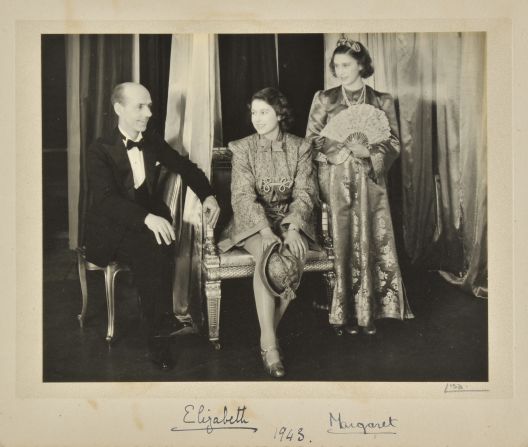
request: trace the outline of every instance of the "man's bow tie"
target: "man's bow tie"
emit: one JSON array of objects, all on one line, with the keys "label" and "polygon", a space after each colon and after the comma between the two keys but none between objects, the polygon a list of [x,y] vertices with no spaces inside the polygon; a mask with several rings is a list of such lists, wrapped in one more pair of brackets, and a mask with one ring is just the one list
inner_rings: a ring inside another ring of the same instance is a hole
[{"label": "man's bow tie", "polygon": [[143,138],[136,142],[135,142],[129,139],[126,142],[126,149],[129,150],[135,147],[136,147],[141,151],[144,147],[144,140]]}]

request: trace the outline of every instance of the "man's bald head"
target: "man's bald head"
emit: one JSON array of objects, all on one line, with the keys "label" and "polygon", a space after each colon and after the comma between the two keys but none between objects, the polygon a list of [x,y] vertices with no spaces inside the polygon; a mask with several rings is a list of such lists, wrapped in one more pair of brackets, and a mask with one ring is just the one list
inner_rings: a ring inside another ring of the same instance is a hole
[{"label": "man's bald head", "polygon": [[111,100],[115,113],[118,115],[119,125],[131,138],[135,138],[139,132],[146,130],[147,123],[152,115],[151,110],[152,103],[150,94],[144,86],[138,83],[130,82],[125,82],[116,86],[113,91],[111,96]]},{"label": "man's bald head", "polygon": [[112,92],[111,97],[111,103],[113,107],[117,103],[124,104],[127,96],[134,94],[149,93],[148,91],[142,84],[134,82],[125,82],[115,86]]}]

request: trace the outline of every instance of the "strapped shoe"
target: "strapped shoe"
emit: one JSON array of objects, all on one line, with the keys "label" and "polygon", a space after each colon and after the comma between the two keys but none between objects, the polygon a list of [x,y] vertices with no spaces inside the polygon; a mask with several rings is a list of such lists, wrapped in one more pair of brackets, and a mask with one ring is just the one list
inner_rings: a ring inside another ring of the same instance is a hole
[{"label": "strapped shoe", "polygon": [[274,378],[280,378],[285,376],[285,370],[281,360],[280,359],[274,362],[275,363],[270,363],[267,358],[267,353],[271,352],[276,350],[280,357],[280,350],[275,346],[267,349],[261,349],[261,354],[264,366],[264,368],[269,375]]}]

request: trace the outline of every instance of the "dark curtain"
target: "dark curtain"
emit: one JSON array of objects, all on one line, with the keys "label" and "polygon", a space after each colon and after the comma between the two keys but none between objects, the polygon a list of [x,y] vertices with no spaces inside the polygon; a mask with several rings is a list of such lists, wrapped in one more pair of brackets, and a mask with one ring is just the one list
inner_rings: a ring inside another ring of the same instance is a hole
[{"label": "dark curtain", "polygon": [[42,47],[42,118],[43,148],[60,149],[66,150],[67,144],[66,113],[66,85],[65,80],[66,70],[65,35],[43,35],[41,39]]},{"label": "dark curtain", "polygon": [[140,81],[150,92],[153,104],[152,111],[153,115],[149,121],[148,126],[163,136],[167,111],[167,102],[169,82],[170,62],[170,58],[172,35],[140,35]]},{"label": "dark curtain", "polygon": [[220,77],[222,112],[223,141],[225,146],[229,142],[246,136],[254,132],[249,117],[247,105],[253,93],[265,87],[278,87],[275,35],[229,35],[219,35],[219,49]]},{"label": "dark curtain", "polygon": [[67,149],[66,94],[66,66],[65,35],[42,35],[41,40],[42,55],[41,59],[42,101],[42,153],[43,207],[43,238],[44,248],[53,247],[54,238],[64,232],[68,232]]},{"label": "dark curtain", "polygon": [[286,95],[294,111],[295,122],[289,132],[304,137],[310,108],[315,91],[324,89],[324,34],[278,34],[279,89]]},{"label": "dark curtain", "polygon": [[78,243],[81,247],[84,243],[84,218],[89,202],[86,168],[86,157],[87,149],[94,140],[112,130],[117,124],[117,120],[112,108],[110,100],[111,92],[115,84],[132,80],[132,35],[80,35],[80,42],[80,165],[79,220],[79,232]]}]

